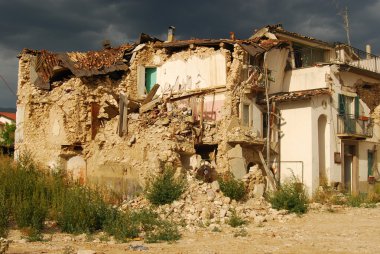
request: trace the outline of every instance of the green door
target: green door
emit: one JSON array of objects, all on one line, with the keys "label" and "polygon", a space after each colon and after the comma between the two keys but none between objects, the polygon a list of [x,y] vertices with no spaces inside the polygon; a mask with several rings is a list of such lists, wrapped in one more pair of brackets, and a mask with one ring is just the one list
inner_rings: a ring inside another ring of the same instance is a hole
[{"label": "green door", "polygon": [[145,85],[147,93],[149,93],[153,87],[156,83],[157,79],[157,68],[145,68]]}]

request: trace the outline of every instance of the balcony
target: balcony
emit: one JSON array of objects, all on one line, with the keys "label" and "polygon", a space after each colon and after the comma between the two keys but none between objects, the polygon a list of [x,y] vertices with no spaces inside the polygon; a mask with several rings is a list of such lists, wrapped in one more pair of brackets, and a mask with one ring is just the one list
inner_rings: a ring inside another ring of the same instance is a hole
[{"label": "balcony", "polygon": [[325,63],[331,63],[344,64],[364,70],[377,73],[380,73],[380,57],[366,52],[356,48],[349,46],[345,44],[338,44],[331,50],[309,47],[295,47],[293,52],[294,56],[294,68],[301,68],[314,66],[318,64]]},{"label": "balcony", "polygon": [[335,61],[339,63],[344,63],[357,68],[373,72],[380,73],[380,57],[353,47],[343,44],[341,44],[336,46],[335,50]]},{"label": "balcony", "polygon": [[343,115],[337,115],[337,136],[342,139],[346,139],[363,140],[367,138],[371,138],[373,135],[373,123],[371,118],[363,116],[356,117],[355,115],[349,114]]}]

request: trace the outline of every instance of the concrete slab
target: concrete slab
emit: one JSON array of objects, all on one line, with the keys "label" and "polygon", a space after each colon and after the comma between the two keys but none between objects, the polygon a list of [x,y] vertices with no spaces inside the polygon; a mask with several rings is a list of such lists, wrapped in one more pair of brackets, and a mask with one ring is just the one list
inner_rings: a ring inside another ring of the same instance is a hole
[{"label": "concrete slab", "polygon": [[230,170],[233,174],[235,178],[240,180],[243,178],[246,173],[246,163],[244,158],[234,158],[229,160],[229,166]]}]

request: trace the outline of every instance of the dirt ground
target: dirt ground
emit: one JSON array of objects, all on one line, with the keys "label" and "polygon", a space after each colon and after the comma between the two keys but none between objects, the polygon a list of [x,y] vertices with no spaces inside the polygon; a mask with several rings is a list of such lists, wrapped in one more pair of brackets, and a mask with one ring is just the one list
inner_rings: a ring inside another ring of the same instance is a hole
[{"label": "dirt ground", "polygon": [[[78,239],[78,236],[54,233],[49,240],[42,242],[26,242],[20,238],[20,233],[16,231],[11,231],[9,239],[13,240],[7,253],[119,253],[213,253],[258,253],[262,254],[289,253],[380,253],[380,207],[375,208],[338,208],[327,211],[311,211],[307,214],[300,217],[295,217],[283,223],[274,221],[266,222],[260,225],[248,224],[244,230],[232,228],[228,226],[222,227],[221,232],[213,232],[208,228],[203,228],[194,232],[184,232],[181,240],[172,244],[165,243],[149,244],[139,241],[120,244],[113,241],[102,242],[98,239]],[[130,246],[143,247],[144,250],[132,250]],[[237,234],[248,234],[245,236],[233,236]],[[92,250],[87,252],[84,250]]]}]

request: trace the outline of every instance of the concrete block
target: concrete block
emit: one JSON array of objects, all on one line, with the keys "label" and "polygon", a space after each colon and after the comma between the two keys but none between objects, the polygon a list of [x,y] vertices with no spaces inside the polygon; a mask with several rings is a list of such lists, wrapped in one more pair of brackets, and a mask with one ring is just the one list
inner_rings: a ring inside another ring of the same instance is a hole
[{"label": "concrete block", "polygon": [[201,155],[195,154],[191,156],[190,159],[190,165],[193,170],[199,168],[201,166],[201,162],[202,160]]},{"label": "concrete block", "polygon": [[238,143],[234,148],[230,149],[227,153],[227,155],[229,159],[236,158],[243,158],[243,155],[242,148]]},{"label": "concrete block", "polygon": [[233,174],[236,179],[242,179],[246,173],[246,163],[244,158],[234,158],[229,160],[229,166],[230,170]]}]

